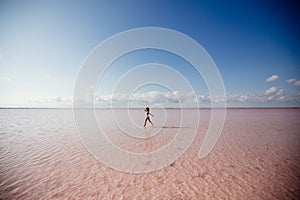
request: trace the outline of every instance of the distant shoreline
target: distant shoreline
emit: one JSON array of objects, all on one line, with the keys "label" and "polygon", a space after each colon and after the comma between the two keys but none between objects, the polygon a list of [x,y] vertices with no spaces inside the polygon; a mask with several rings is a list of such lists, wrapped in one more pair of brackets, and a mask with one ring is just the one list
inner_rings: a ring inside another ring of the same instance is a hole
[{"label": "distant shoreline", "polygon": [[[142,107],[140,108],[58,108],[52,107],[54,108],[40,107],[0,107],[1,110],[8,109],[143,109]],[[226,109],[300,109],[300,107],[227,107]],[[219,107],[213,108],[208,108],[202,107],[204,108],[151,108],[153,109],[225,109],[223,108]]]}]

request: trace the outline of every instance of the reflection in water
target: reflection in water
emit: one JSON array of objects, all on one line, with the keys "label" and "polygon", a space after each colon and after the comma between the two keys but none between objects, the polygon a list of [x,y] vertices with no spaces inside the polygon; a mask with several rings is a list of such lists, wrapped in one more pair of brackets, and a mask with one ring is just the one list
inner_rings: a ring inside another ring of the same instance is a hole
[{"label": "reflection in water", "polygon": [[153,126],[149,127],[144,127],[144,132],[145,136],[144,143],[145,151],[150,151],[152,148],[152,144],[151,137],[153,134],[153,128],[154,130]]}]

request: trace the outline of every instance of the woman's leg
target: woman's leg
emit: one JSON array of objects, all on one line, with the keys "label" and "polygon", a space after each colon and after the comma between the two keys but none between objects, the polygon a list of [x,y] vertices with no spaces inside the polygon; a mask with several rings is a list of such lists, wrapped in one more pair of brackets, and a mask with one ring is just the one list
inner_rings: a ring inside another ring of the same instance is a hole
[{"label": "woman's leg", "polygon": [[152,126],[153,126],[153,124],[151,120],[150,119],[149,117],[148,119]]}]

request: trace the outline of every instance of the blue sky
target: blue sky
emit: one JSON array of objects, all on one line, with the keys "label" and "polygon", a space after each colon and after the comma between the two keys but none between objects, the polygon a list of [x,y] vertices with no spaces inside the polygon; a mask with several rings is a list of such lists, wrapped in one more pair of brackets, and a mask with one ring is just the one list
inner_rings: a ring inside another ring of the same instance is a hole
[{"label": "blue sky", "polygon": [[[129,29],[143,27],[162,27],[171,29],[181,32],[194,39],[205,48],[216,64],[222,76],[226,90],[228,107],[300,106],[300,67],[299,12],[296,5],[293,1],[148,1],[16,1],[1,0],[0,8],[0,107],[67,107],[71,106],[74,84],[82,63],[92,49],[101,42],[113,35]],[[103,79],[103,89],[96,90],[95,98],[100,107],[105,105],[111,98],[112,85],[118,81],[121,75],[137,65],[150,62],[163,63],[170,66],[185,76],[190,82],[194,91],[199,98],[200,105],[209,106],[209,93],[202,78],[183,60],[169,53],[155,50],[144,50],[140,52],[134,52],[121,58],[112,66]],[[187,88],[181,88],[179,83],[176,91],[171,91],[166,88],[153,85],[148,85],[137,90],[135,96],[137,106],[161,104],[167,107],[177,107],[172,99],[175,96],[185,102],[187,106],[193,106],[190,93]],[[128,98],[128,92],[123,92],[115,101]],[[157,75],[163,75],[158,71]]]}]

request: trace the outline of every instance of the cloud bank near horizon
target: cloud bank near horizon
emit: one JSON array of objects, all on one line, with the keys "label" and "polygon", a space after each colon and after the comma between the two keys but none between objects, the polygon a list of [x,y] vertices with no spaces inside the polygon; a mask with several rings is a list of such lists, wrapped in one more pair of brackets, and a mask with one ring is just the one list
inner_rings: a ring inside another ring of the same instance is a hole
[{"label": "cloud bank near horizon", "polygon": [[[83,108],[87,103],[92,103],[95,107],[104,108],[117,107],[134,108],[138,108],[147,106],[161,108],[178,108],[183,107],[187,108],[198,107],[211,107],[212,98],[208,95],[195,94],[193,91],[189,92],[184,92],[176,91],[172,92],[150,91],[149,92],[139,93],[135,93],[131,95],[123,93],[116,93],[112,95],[90,95],[88,98],[79,100],[81,101]],[[274,106],[289,107],[298,107],[300,104],[300,93],[292,94],[285,94],[284,89],[273,87],[260,94],[255,93],[249,94],[227,94],[226,97],[219,96],[213,100],[217,104],[226,101],[227,107],[270,107]],[[72,107],[73,99],[72,97],[46,97],[42,98],[34,98],[29,101],[31,106],[36,107]]]},{"label": "cloud bank near horizon", "polygon": [[[211,107],[213,103],[218,106],[218,103],[223,104],[225,102],[227,107],[300,107],[300,93],[298,89],[300,85],[300,81],[294,78],[286,79],[286,83],[293,85],[295,90],[292,93],[287,91],[282,87],[271,86],[263,92],[259,93],[243,93],[220,95],[213,99],[212,99],[210,95],[198,94],[194,91],[184,92],[176,90],[174,91],[159,91],[155,90],[130,94],[117,92],[113,94],[106,95],[92,94],[87,95],[85,99],[75,99],[83,108],[87,105],[92,105],[97,108],[109,108],[111,107],[116,108],[120,107],[125,108],[138,108],[148,106],[162,108],[192,108]],[[72,107],[74,98],[71,96],[67,97],[48,97],[34,98],[29,100],[29,106],[36,107]],[[273,75],[264,80],[268,83],[277,81],[279,79],[279,75]]]},{"label": "cloud bank near horizon", "polygon": [[[265,79],[265,83],[264,87],[268,87],[264,91],[249,93],[227,93],[226,96],[222,95],[216,97],[213,100],[209,94],[204,94],[194,91],[185,92],[177,90],[173,91],[163,91],[153,90],[145,92],[138,92],[130,94],[126,93],[117,93],[105,95],[101,95],[96,93],[94,94],[87,95],[85,99],[77,99],[72,96],[57,96],[35,97],[27,99],[27,103],[20,105],[1,105],[1,107],[31,107],[36,108],[40,107],[55,108],[72,108],[74,99],[84,107],[92,105],[97,108],[123,107],[136,108],[144,107],[146,106],[162,108],[172,108],[187,107],[185,108],[211,107],[212,102],[218,106],[225,102],[227,107],[300,107],[300,90],[299,92],[300,81],[295,78],[289,78],[282,83],[278,82],[279,78],[279,75],[273,75]],[[7,82],[12,80],[11,79],[1,78],[0,80]]]}]

